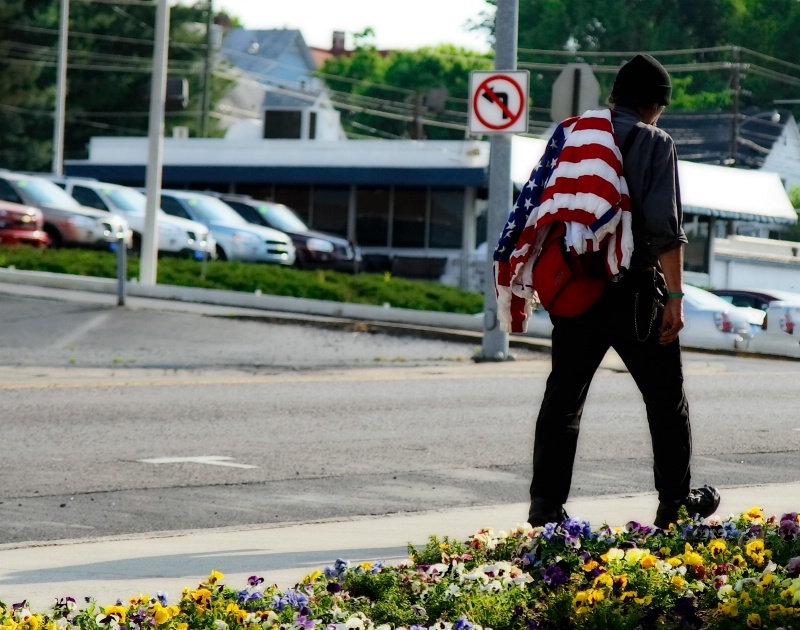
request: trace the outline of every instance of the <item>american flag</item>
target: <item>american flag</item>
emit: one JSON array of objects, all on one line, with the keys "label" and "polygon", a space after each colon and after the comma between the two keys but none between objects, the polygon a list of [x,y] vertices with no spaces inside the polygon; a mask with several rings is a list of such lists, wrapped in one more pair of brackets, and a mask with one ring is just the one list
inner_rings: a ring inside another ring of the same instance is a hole
[{"label": "american flag", "polygon": [[629,196],[622,168],[622,159],[613,130],[610,109],[584,112],[580,117],[570,118],[559,124],[550,139],[544,154],[517,198],[494,252],[495,285],[498,304],[498,318],[502,331],[524,333],[533,305],[538,302],[531,280],[532,270],[550,226],[555,221],[566,222],[566,246],[577,254],[604,249],[607,271],[612,278],[629,266],[633,246]]}]

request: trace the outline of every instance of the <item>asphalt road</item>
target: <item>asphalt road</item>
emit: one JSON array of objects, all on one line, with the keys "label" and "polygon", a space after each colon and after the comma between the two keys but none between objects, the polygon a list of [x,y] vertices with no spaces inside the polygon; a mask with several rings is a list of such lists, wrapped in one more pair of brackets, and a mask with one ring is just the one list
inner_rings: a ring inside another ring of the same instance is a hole
[{"label": "asphalt road", "polygon": [[[65,539],[235,525],[302,521],[349,516],[521,502],[526,499],[533,421],[549,366],[547,354],[518,350],[516,362],[472,363],[475,343],[369,333],[356,324],[340,328],[239,318],[236,310],[172,306],[179,310],[157,310],[150,302],[117,309],[108,299],[53,292],[50,298],[0,294],[0,418],[3,428],[3,454],[0,464],[0,542]],[[726,486],[799,481],[800,432],[794,362],[687,353],[684,359],[695,434],[694,479]],[[587,404],[573,488],[573,496],[652,491],[650,448],[640,399],[629,376],[612,360],[599,372]]]}]

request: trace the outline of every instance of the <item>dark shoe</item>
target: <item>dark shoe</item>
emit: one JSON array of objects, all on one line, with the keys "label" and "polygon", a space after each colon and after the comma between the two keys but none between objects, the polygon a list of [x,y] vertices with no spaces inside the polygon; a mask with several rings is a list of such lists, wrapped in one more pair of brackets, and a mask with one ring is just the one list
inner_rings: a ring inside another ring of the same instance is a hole
[{"label": "dark shoe", "polygon": [[531,505],[528,517],[528,523],[533,527],[538,527],[546,525],[548,523],[560,523],[569,518],[566,512],[561,505],[554,506],[534,501]]},{"label": "dark shoe", "polygon": [[706,485],[702,487],[690,490],[689,495],[683,501],[660,501],[654,525],[662,529],[667,529],[671,523],[677,522],[679,507],[685,506],[690,517],[699,518],[705,518],[712,515],[718,507],[720,502],[719,492],[712,486]]}]

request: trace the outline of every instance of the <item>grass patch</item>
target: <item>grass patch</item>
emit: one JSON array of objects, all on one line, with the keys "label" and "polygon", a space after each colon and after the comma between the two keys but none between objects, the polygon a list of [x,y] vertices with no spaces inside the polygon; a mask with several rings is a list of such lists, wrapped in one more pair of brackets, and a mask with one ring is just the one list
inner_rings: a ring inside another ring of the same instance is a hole
[{"label": "grass patch", "polygon": [[[252,293],[259,291],[263,294],[382,306],[387,303],[396,308],[467,314],[480,313],[483,307],[483,295],[431,281],[420,281],[395,277],[389,274],[350,274],[324,270],[306,271],[266,264],[231,261],[208,261],[202,274],[203,265],[197,261],[163,256],[158,262],[157,279],[158,284],[238,291]],[[0,247],[0,267],[14,267],[20,270],[41,271],[93,277],[116,278],[116,254],[111,252],[74,249],[36,249],[24,246]],[[127,274],[129,279],[139,278],[139,259],[129,257]]]}]

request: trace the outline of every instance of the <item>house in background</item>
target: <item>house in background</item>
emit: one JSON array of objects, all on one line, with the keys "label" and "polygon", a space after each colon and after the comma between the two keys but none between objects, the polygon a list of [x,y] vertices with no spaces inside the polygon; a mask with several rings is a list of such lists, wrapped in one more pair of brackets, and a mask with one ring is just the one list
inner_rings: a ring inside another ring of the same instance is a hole
[{"label": "house in background", "polygon": [[235,138],[252,132],[263,138],[320,139],[330,140],[345,139],[338,112],[334,107],[324,83],[314,75],[319,65],[313,51],[307,46],[300,31],[287,29],[259,30],[235,29],[227,33],[219,53],[232,67],[230,72],[237,85],[220,101],[218,107],[225,117],[220,126],[229,129],[236,126]]},{"label": "house in background", "polygon": [[[778,175],[787,191],[796,186],[800,186],[800,129],[790,110],[777,110],[763,111],[753,108],[742,111],[737,116],[730,112],[700,113],[665,113],[660,117],[658,125],[669,133],[676,143],[679,159],[689,162],[732,167],[742,169],[768,171]],[[718,226],[726,231],[717,236],[740,235],[767,238],[780,238],[781,230],[769,225],[746,221],[730,221]]]}]

